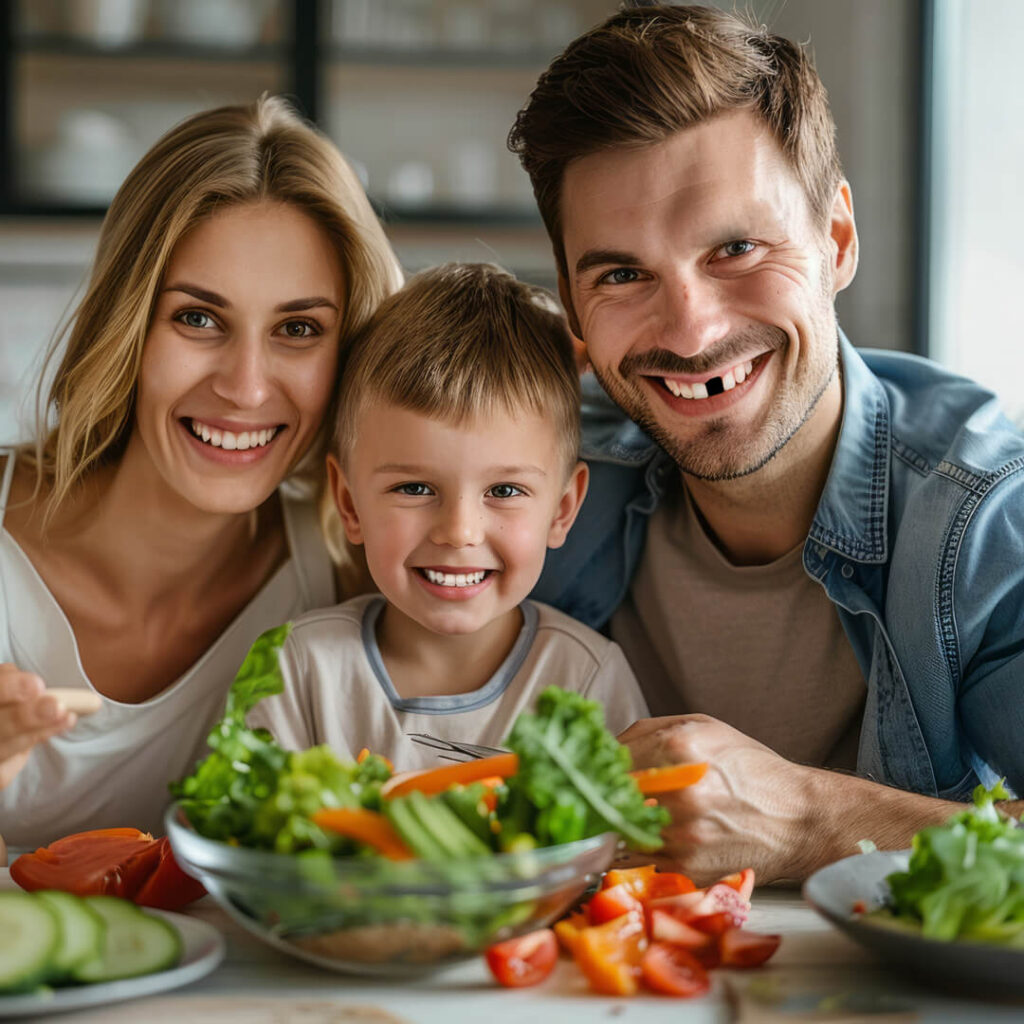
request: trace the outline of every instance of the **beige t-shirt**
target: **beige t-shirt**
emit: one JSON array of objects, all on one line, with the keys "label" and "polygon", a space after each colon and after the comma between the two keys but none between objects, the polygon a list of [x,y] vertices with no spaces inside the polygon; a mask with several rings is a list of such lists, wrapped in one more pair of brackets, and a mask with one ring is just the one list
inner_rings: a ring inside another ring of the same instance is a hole
[{"label": "beige t-shirt", "polygon": [[722,720],[790,760],[811,765],[854,770],[866,692],[865,680],[835,609],[821,586],[807,575],[802,566],[802,545],[768,565],[733,566],[709,538],[684,487],[671,489],[650,520],[644,553],[627,598],[611,621],[611,632],[635,671],[653,715],[703,713]]},{"label": "beige t-shirt", "polygon": [[445,739],[501,747],[519,711],[532,710],[536,696],[551,683],[602,702],[610,730],[618,733],[647,713],[635,678],[618,646],[575,620],[543,604],[527,601],[521,605],[524,622],[513,648],[491,679],[480,688],[463,694],[402,699],[395,690],[377,647],[375,624],[386,603],[380,595],[364,595],[333,607],[311,612],[296,621],[280,656],[286,687],[282,694],[264,700],[248,714],[249,725],[267,727],[284,747],[295,750],[328,743],[341,757],[352,758],[364,747],[389,758],[400,771],[441,765],[437,752],[409,740],[409,733],[425,733]]},{"label": "beige t-shirt", "polygon": [[[177,680],[155,697],[134,705],[104,698],[97,714],[81,719],[71,731],[34,747],[20,773],[0,793],[0,831],[9,847],[35,847],[80,830],[109,827],[134,827],[163,834],[163,813],[171,799],[167,783],[186,775],[208,751],[206,737],[213,723],[223,714],[226,693],[251,644],[261,632],[303,612],[336,599],[333,572],[313,504],[282,492],[281,498],[290,555],[200,659]],[[49,686],[93,689],[81,663],[74,633],[63,611],[19,545],[7,531],[0,528],[0,658],[41,676]],[[0,458],[8,456],[0,485],[0,521],[5,508],[15,461],[9,450],[0,450]]]}]

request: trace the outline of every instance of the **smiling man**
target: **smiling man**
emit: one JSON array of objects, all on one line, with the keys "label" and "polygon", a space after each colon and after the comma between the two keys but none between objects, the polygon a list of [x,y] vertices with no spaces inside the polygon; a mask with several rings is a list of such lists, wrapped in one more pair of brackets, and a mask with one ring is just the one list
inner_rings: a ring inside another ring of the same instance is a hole
[{"label": "smiling man", "polygon": [[1024,441],[982,388],[911,355],[856,350],[838,329],[833,298],[856,274],[857,240],[850,187],[842,177],[825,90],[800,47],[711,8],[649,7],[622,12],[570,45],[542,77],[511,133],[553,242],[563,303],[595,374],[586,385],[584,453],[591,468],[591,490],[567,546],[551,554],[537,595],[596,627],[606,627],[630,658],[654,715],[623,734],[639,766],[706,759],[713,767],[703,782],[666,800],[675,820],[666,834],[672,859],[703,880],[751,864],[762,880],[803,877],[821,864],[856,851],[858,838],[900,848],[919,827],[944,819],[979,784],[1002,777],[1024,792]]}]

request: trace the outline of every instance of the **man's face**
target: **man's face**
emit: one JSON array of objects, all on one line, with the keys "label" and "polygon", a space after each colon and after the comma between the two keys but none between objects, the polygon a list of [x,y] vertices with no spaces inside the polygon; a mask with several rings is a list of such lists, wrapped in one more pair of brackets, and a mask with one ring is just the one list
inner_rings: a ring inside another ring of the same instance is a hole
[{"label": "man's face", "polygon": [[774,456],[812,415],[820,397],[830,388],[839,389],[833,295],[852,278],[857,244],[847,190],[838,192],[830,223],[815,224],[804,192],[767,128],[749,111],[735,111],[682,131],[663,142],[640,149],[620,149],[589,155],[568,165],[560,201],[569,278],[561,288],[596,374],[613,399],[675,459],[684,473],[706,480],[726,480],[755,472]]}]

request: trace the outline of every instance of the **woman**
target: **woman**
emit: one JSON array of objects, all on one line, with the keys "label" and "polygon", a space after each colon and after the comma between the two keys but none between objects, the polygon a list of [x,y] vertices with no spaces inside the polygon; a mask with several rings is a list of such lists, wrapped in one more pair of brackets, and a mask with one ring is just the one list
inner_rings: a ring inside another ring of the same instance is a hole
[{"label": "woman", "polygon": [[[160,829],[169,781],[189,771],[205,749],[205,734],[223,709],[225,693],[251,642],[262,630],[340,596],[312,499],[321,473],[341,341],[362,325],[380,301],[400,284],[400,270],[362,189],[336,149],[276,98],[265,98],[250,107],[227,107],[194,116],[164,136],[132,171],[112,203],[101,232],[96,263],[48,397],[56,425],[35,445],[0,459],[0,662],[0,771],[0,832],[11,846],[31,846],[86,828],[120,826]],[[98,695],[99,711],[79,720],[43,687],[67,687]]]}]

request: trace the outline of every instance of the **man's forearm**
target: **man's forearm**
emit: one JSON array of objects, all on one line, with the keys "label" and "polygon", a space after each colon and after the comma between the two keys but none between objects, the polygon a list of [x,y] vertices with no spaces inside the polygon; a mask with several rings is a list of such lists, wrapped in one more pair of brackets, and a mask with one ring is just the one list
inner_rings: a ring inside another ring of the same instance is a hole
[{"label": "man's forearm", "polygon": [[[805,876],[823,865],[858,852],[857,842],[862,839],[872,840],[880,849],[903,849],[909,847],[913,836],[920,829],[943,822],[952,814],[964,808],[964,804],[911,793],[854,776],[823,770],[813,770],[810,784],[813,802],[812,821],[807,852],[809,863],[802,865]],[[1009,812],[1019,816],[1024,806],[1023,802],[1001,805]]]}]

